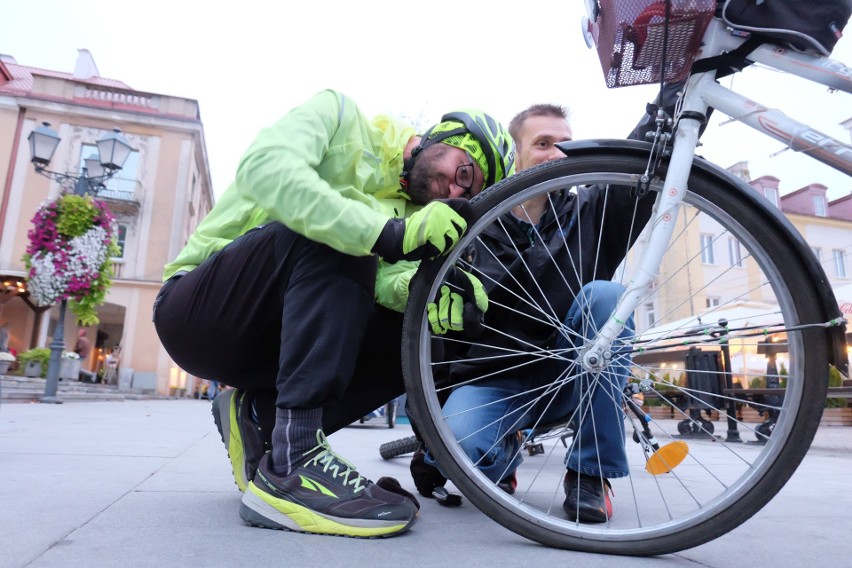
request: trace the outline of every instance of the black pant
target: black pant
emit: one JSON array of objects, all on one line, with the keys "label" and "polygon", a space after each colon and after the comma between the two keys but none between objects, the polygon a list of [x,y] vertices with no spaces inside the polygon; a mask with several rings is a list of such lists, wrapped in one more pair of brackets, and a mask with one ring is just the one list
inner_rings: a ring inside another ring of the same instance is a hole
[{"label": "black pant", "polygon": [[404,387],[401,375],[401,339],[402,315],[374,304],[376,257],[352,257],[310,240],[275,222],[250,231],[185,275],[171,279],[163,287],[155,304],[154,323],[161,341],[174,361],[190,374],[256,393],[262,424],[269,426],[274,419],[274,407],[293,409],[324,408],[323,424],[327,434],[336,431],[403,393]]}]

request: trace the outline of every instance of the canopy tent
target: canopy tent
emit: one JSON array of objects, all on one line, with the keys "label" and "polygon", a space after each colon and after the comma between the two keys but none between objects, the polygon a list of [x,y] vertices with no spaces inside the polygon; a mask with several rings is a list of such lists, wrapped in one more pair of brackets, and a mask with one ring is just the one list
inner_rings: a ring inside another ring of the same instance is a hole
[{"label": "canopy tent", "polygon": [[[753,302],[738,302],[712,308],[698,315],[660,324],[641,332],[637,337],[637,347],[650,350],[634,352],[633,359],[634,364],[644,368],[648,372],[655,372],[667,369],[678,371],[684,368],[685,356],[691,346],[702,347],[702,343],[707,343],[707,349],[719,349],[719,343],[711,338],[712,334],[722,329],[718,322],[724,320],[730,335],[728,342],[732,374],[744,376],[742,382],[746,387],[749,382],[748,377],[765,374],[767,367],[767,358],[758,353],[758,342],[767,341],[773,329],[779,329],[783,322],[778,305]],[[778,364],[786,364],[786,355],[780,355]]]}]

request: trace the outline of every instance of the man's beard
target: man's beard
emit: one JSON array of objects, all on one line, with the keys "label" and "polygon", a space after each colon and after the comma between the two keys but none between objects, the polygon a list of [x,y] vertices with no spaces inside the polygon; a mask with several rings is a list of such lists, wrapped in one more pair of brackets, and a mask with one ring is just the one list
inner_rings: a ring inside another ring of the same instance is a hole
[{"label": "man's beard", "polygon": [[409,176],[409,181],[408,186],[405,190],[414,204],[421,205],[425,205],[437,198],[432,192],[434,182],[437,178],[436,168],[434,164],[446,153],[448,147],[440,142],[424,149],[416,159]]},{"label": "man's beard", "polygon": [[412,169],[409,178],[409,183],[405,191],[409,196],[413,203],[419,205],[425,205],[434,199],[431,193],[431,189],[435,176],[431,174],[423,168],[419,168],[421,162],[417,162]]}]

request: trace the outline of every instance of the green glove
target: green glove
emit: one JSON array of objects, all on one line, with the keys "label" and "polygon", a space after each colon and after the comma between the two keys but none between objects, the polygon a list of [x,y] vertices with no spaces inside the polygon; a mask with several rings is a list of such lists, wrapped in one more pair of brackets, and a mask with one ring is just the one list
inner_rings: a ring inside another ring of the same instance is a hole
[{"label": "green glove", "polygon": [[467,228],[469,220],[473,219],[473,211],[468,201],[463,198],[433,201],[406,219],[389,219],[372,249],[386,261],[392,263],[402,260],[418,260],[429,259],[449,252],[458,242]]},{"label": "green glove", "polygon": [[448,331],[465,331],[465,336],[474,337],[481,333],[483,314],[488,308],[488,297],[480,280],[464,270],[453,268],[447,275],[447,283],[441,286],[435,302],[427,304],[427,316],[433,333],[443,335]]}]

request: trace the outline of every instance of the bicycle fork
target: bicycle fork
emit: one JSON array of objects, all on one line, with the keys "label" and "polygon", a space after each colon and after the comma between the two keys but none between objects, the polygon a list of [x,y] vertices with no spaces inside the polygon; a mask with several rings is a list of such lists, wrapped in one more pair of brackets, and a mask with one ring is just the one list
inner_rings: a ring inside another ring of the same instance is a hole
[{"label": "bicycle fork", "polygon": [[683,200],[687,189],[687,183],[699,134],[702,114],[690,112],[681,116],[675,134],[672,154],[662,192],[657,196],[648,244],[632,277],[614,312],[588,346],[581,358],[581,364],[589,372],[598,373],[609,363],[613,355],[611,346],[621,333],[628,319],[651,289],[653,281],[659,271],[661,263],[675,229],[679,207]]}]

